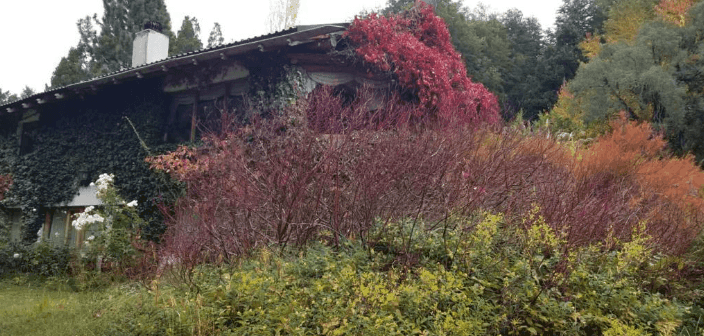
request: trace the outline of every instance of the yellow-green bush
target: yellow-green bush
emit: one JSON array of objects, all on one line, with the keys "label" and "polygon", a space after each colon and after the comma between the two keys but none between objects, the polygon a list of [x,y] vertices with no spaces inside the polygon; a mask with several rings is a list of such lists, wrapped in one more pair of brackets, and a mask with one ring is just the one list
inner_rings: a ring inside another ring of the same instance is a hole
[{"label": "yellow-green bush", "polygon": [[453,218],[428,229],[429,224],[411,220],[378,226],[364,241],[349,241],[336,249],[316,243],[303,251],[284,254],[263,248],[256,256],[231,267],[204,266],[194,269],[193,279],[198,291],[168,293],[155,284],[152,289],[154,307],[143,310],[139,325],[130,323],[130,333],[159,334],[300,335],[411,335],[417,334],[474,335],[500,334],[509,335],[550,334],[561,335],[620,334],[667,334],[675,330],[686,316],[688,306],[642,287],[642,273],[647,270],[653,259],[647,238],[638,231],[630,242],[623,244],[613,242],[566,251],[563,237],[552,231],[535,210],[518,219],[506,219],[503,215],[484,213],[471,218]]}]

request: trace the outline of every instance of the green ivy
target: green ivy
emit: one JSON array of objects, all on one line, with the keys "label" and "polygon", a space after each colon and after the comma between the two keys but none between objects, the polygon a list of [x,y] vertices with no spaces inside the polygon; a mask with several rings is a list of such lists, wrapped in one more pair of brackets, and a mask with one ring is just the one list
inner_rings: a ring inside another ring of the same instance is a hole
[{"label": "green ivy", "polygon": [[[160,90],[161,84],[151,81],[145,81],[138,84],[111,88],[94,95],[55,104],[41,112],[38,129],[31,136],[33,149],[19,156],[9,154],[18,152],[16,136],[9,136],[0,142],[0,173],[7,169],[13,176],[14,183],[3,204],[21,207],[24,221],[23,240],[31,241],[36,239],[36,232],[42,227],[48,206],[70,201],[81,186],[86,186],[102,173],[112,173],[116,175],[117,185],[125,198],[138,200],[140,216],[148,223],[142,228],[143,236],[155,240],[164,230],[162,217],[157,204],[171,202],[178,193],[178,187],[165,177],[152,172],[143,159],[149,154],[140,143],[135,130],[155,154],[175,148],[175,144],[165,144],[162,140],[168,108],[168,100]],[[134,124],[134,131],[126,118]]]},{"label": "green ivy", "polygon": [[[118,188],[125,199],[136,199],[139,203],[139,214],[147,223],[142,229],[142,236],[155,241],[165,229],[159,204],[171,204],[182,192],[183,186],[169,179],[167,175],[152,172],[144,161],[144,157],[175,150],[177,143],[164,143],[163,138],[169,111],[169,97],[162,91],[163,83],[161,79],[151,79],[128,85],[103,87],[99,92],[54,103],[40,112],[39,127],[30,134],[33,149],[19,156],[16,126],[21,115],[0,115],[0,174],[12,174],[14,184],[0,205],[0,212],[6,206],[21,207],[23,222],[23,240],[27,242],[36,240],[36,233],[43,225],[47,206],[70,201],[81,186],[86,186],[103,172],[115,174]],[[288,59],[277,52],[241,59],[250,72],[250,96],[254,98],[249,109],[265,117],[298,95],[303,74],[288,65]],[[229,63],[215,62],[204,67],[196,73],[185,72],[171,80],[177,82],[186,81],[204,86]]]}]

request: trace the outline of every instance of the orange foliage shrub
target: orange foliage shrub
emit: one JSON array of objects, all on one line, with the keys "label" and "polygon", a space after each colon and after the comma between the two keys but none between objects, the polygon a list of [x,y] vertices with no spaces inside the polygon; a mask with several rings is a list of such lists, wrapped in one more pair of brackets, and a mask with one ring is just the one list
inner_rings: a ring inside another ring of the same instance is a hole
[{"label": "orange foliage shrub", "polygon": [[633,217],[646,221],[649,232],[656,240],[668,240],[668,245],[675,250],[685,248],[701,229],[704,212],[704,199],[699,192],[704,184],[704,173],[696,164],[693,157],[676,158],[666,152],[666,142],[661,135],[654,132],[649,123],[628,122],[623,114],[620,119],[613,121],[611,125],[614,131],[599,138],[593,146],[577,153],[581,158],[573,168],[578,179],[586,179],[599,175],[607,175],[612,178],[634,182],[634,189],[629,191]]},{"label": "orange foliage shrub", "polygon": [[618,119],[611,123],[613,131],[609,134],[600,137],[593,146],[581,152],[582,157],[581,164],[576,169],[576,174],[581,177],[597,171],[607,171],[619,175],[627,175],[634,172],[634,168],[646,161],[656,159],[660,156],[665,154],[666,141],[660,136],[655,135],[649,123],[638,124],[631,122],[626,122],[624,114]]}]

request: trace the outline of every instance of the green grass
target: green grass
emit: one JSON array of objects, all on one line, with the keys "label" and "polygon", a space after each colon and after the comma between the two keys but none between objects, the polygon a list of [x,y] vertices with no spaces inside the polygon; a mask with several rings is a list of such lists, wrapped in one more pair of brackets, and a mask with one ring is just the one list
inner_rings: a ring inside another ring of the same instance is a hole
[{"label": "green grass", "polygon": [[16,277],[16,278],[0,280],[0,335],[98,335],[103,334],[121,313],[119,307],[132,296],[128,291],[122,291],[117,285],[103,291],[87,291],[79,292],[73,291],[65,282],[53,280],[43,281],[30,280],[26,277]]}]

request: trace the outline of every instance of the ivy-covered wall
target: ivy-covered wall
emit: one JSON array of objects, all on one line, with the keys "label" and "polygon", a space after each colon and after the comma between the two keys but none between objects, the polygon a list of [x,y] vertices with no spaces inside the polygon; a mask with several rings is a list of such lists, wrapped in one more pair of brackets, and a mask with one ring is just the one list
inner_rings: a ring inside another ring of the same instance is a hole
[{"label": "ivy-covered wall", "polygon": [[[142,229],[142,236],[155,241],[164,230],[163,218],[158,205],[172,203],[181,192],[180,186],[164,175],[150,171],[144,159],[148,155],[159,154],[176,148],[176,144],[163,142],[169,118],[171,98],[163,92],[165,78],[155,78],[114,85],[102,85],[96,93],[42,105],[35,111],[39,113],[38,121],[23,124],[24,134],[18,134],[17,126],[23,117],[22,113],[0,114],[0,174],[12,174],[13,185],[0,204],[0,213],[8,208],[20,209],[22,214],[22,239],[26,242],[35,241],[49,207],[73,200],[80,186],[86,186],[103,172],[115,174],[115,184],[125,200],[137,200],[140,214],[147,224]],[[252,104],[247,107],[253,112],[266,116],[292,100],[301,90],[301,72],[288,65],[289,61],[283,51],[244,56],[240,60],[250,72],[248,79]],[[183,71],[182,76],[206,89],[215,74],[231,63],[217,61],[212,64],[201,64],[199,68]],[[0,237],[9,237],[9,221],[0,214]],[[148,149],[140,143],[140,136]],[[240,122],[247,122],[245,115]],[[18,138],[22,139],[20,148]]]},{"label": "ivy-covered wall", "polygon": [[127,119],[131,120],[139,136],[155,154],[175,146],[162,143],[165,122],[168,112],[168,98],[162,91],[160,80],[146,80],[135,83],[103,88],[96,94],[52,104],[38,111],[40,115],[39,121],[23,137],[23,143],[32,145],[23,149],[23,153],[18,156],[17,137],[11,133],[0,138],[0,174],[4,171],[12,174],[14,183],[3,202],[5,206],[21,207],[23,217],[23,240],[32,241],[36,239],[36,233],[42,226],[48,206],[70,201],[76,194],[80,186],[86,186],[102,173],[114,173],[117,186],[126,200],[138,200],[140,213],[149,223],[142,230],[144,237],[155,239],[163,230],[161,216],[157,206],[158,202],[169,202],[175,187],[167,180],[150,171],[144,159],[148,154]]},{"label": "ivy-covered wall", "polygon": [[11,224],[9,220],[8,212],[4,211],[0,208],[0,247],[5,246],[9,241],[10,236]]}]

